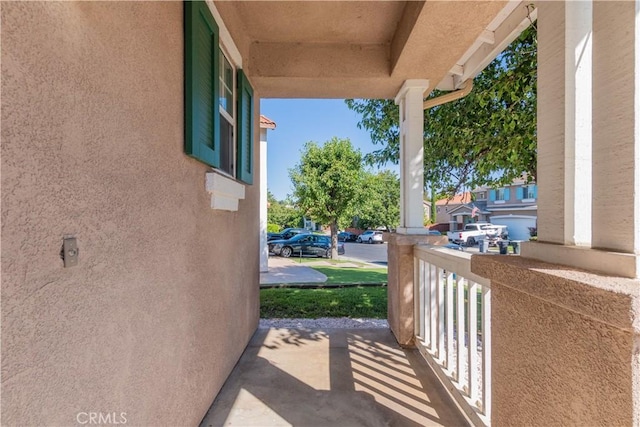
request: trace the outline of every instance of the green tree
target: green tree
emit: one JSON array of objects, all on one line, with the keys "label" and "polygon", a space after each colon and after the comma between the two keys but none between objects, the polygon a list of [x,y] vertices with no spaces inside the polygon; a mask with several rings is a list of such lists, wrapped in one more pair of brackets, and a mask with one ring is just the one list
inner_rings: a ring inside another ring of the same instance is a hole
[{"label": "green tree", "polygon": [[268,225],[277,226],[279,230],[290,227],[300,227],[303,222],[303,214],[301,210],[295,206],[295,204],[289,197],[282,201],[276,200],[272,193],[269,190],[267,196],[268,202],[267,219]]},{"label": "green tree", "polygon": [[364,229],[370,228],[385,227],[389,230],[396,228],[399,223],[400,184],[399,179],[395,173],[390,171],[384,171],[373,174],[369,172],[364,174],[362,189],[362,194],[360,198],[359,208],[356,213],[359,219],[358,226]]},{"label": "green tree", "polygon": [[[497,186],[506,184],[525,173],[531,181],[535,179],[537,171],[536,160],[537,156],[536,111],[537,48],[535,27],[530,27],[474,79],[474,87],[470,94],[459,100],[425,110],[424,153],[425,184],[434,185],[438,193],[454,194],[464,187],[471,188],[481,185]],[[383,146],[366,157],[366,161],[372,164],[399,163],[399,141],[398,108],[391,100],[346,100],[348,107],[362,115],[358,126],[369,131],[373,142]],[[433,91],[429,98],[440,96],[443,92]]]},{"label": "green tree", "polygon": [[353,208],[357,203],[360,192],[362,168],[362,156],[360,151],[353,148],[349,139],[341,139],[334,137],[321,146],[314,142],[307,142],[303,148],[300,162],[293,168],[288,171],[294,187],[294,197],[303,212],[317,222],[331,225],[331,258],[337,257],[337,235],[339,226],[348,224],[353,216]]}]

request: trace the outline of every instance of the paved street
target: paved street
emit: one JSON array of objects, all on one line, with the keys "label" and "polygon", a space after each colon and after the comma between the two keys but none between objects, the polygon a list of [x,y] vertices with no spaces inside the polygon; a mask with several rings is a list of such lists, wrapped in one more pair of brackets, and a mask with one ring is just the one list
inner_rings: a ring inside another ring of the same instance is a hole
[{"label": "paved street", "polygon": [[361,261],[377,264],[383,266],[387,266],[387,243],[379,244],[369,244],[363,243],[345,242],[345,257]]}]

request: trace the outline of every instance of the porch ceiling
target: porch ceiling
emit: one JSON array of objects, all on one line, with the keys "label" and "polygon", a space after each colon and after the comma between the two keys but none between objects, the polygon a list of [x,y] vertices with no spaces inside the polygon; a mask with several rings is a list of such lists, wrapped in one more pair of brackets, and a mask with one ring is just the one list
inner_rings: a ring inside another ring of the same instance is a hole
[{"label": "porch ceiling", "polygon": [[232,37],[243,55],[243,66],[262,97],[281,98],[394,98],[405,79],[429,79],[433,87],[443,81],[456,64],[469,50],[509,2],[493,1],[216,1],[215,5]]}]

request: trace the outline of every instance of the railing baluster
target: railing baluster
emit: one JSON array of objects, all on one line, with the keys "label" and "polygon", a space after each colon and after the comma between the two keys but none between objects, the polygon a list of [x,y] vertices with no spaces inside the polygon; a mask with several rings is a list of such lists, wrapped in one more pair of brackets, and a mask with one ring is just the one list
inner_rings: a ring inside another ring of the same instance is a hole
[{"label": "railing baluster", "polygon": [[466,386],[465,363],[465,325],[464,316],[465,312],[464,295],[464,290],[465,282],[464,278],[457,276],[456,279],[456,333],[457,355],[457,365],[456,369],[457,373],[456,379],[460,388],[462,389]]},{"label": "railing baluster", "polygon": [[444,386],[451,391],[453,397],[473,425],[489,426],[491,422],[491,302],[490,281],[473,273],[470,268],[471,254],[454,253],[438,248],[418,245],[414,247],[415,260],[414,267],[415,314],[416,343],[420,352],[425,358]]},{"label": "railing baluster", "polygon": [[423,276],[423,307],[424,307],[421,319],[423,326],[423,333],[425,338],[425,342],[428,348],[431,346],[431,340],[432,338],[430,332],[430,299],[431,295],[430,290],[429,276],[430,264],[426,261],[424,265]]},{"label": "railing baluster", "polygon": [[483,358],[482,381],[482,412],[490,421],[491,417],[491,331],[491,288],[487,286],[482,286],[482,354]]},{"label": "railing baluster", "polygon": [[478,374],[479,362],[477,351],[478,330],[477,325],[478,318],[477,301],[478,284],[472,281],[469,281],[468,292],[468,361],[469,383],[469,396],[473,404],[477,405],[479,394]]},{"label": "railing baluster", "polygon": [[424,292],[425,284],[425,276],[424,272],[425,266],[425,261],[418,259],[414,272],[416,279],[415,291],[416,291],[414,302],[415,311],[416,315],[415,330],[416,337],[425,342],[425,327],[424,323],[425,317],[425,290]]},{"label": "railing baluster", "polygon": [[437,356],[439,363],[443,364],[446,358],[445,347],[445,308],[444,279],[444,272],[441,268],[437,268],[436,272],[437,284],[437,298],[438,306],[437,310],[438,324]]},{"label": "railing baluster", "polygon": [[433,352],[437,351],[437,321],[438,323],[437,314],[437,267],[431,264],[428,272],[429,276],[429,281],[430,299],[430,308],[429,312],[430,316],[429,322],[430,328],[430,350]]},{"label": "railing baluster", "polygon": [[447,340],[446,347],[447,345],[446,355],[447,353],[446,362],[446,368],[453,373],[455,369],[453,365],[454,349],[454,312],[453,289],[454,281],[452,272],[447,271],[446,278],[446,334]]}]

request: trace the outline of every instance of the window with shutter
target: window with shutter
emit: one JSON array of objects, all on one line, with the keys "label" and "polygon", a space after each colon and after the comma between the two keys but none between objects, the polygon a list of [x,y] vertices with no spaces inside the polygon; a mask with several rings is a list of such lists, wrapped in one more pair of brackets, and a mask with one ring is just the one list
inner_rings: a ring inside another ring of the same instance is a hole
[{"label": "window with shutter", "polygon": [[218,71],[219,67],[219,38],[218,27],[205,2],[184,2],[185,38],[185,153],[213,167],[218,167],[220,163],[219,131],[220,127],[217,109],[217,102],[219,91]]},{"label": "window with shutter", "polygon": [[236,71],[236,66],[227,54],[225,47],[220,41],[219,29],[205,1],[189,1],[184,3],[185,19],[185,152],[191,156],[227,175],[238,179],[248,184],[253,184],[253,119],[254,115],[253,98],[253,90],[242,70]]},{"label": "window with shutter", "polygon": [[532,200],[536,198],[535,191],[535,185],[528,185],[524,187],[523,188],[523,195],[522,199],[527,200]]},{"label": "window with shutter", "polygon": [[238,153],[237,178],[249,184],[253,184],[253,89],[241,69],[238,73]]}]

